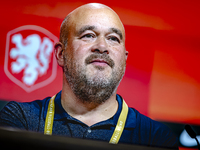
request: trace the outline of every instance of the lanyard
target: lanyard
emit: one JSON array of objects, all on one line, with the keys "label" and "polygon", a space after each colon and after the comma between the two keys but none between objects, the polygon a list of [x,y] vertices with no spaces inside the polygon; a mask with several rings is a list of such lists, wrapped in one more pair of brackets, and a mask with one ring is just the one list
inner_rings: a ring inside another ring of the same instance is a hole
[{"label": "lanyard", "polygon": [[[128,113],[128,107],[124,100],[123,99],[122,110],[119,117],[118,121],[112,136],[109,142],[109,143],[116,144],[117,144],[119,140],[124,129],[125,124]],[[52,131],[53,125],[54,115],[55,109],[54,100],[56,96],[55,94],[50,100],[48,106],[48,107],[45,123],[44,134],[51,135],[52,135]]]}]

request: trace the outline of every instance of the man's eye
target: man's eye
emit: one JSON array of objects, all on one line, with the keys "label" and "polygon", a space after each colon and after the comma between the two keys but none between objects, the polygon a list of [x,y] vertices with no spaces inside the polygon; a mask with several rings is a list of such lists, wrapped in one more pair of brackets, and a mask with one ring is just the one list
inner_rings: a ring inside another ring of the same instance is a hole
[{"label": "man's eye", "polygon": [[86,34],[81,37],[82,38],[93,38],[95,36],[92,34]]},{"label": "man's eye", "polygon": [[110,39],[109,40],[115,41],[119,43],[120,43],[120,41],[117,37],[113,36],[112,36],[108,38]]}]

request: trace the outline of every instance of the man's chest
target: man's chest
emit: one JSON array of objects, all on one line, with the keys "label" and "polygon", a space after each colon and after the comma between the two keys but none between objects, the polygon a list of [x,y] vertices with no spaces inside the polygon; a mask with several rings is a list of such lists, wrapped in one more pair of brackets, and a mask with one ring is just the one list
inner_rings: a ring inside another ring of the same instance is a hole
[{"label": "man's chest", "polygon": [[[54,121],[54,123],[52,133],[53,135],[57,135],[70,137],[75,138],[88,139],[105,141],[109,142],[114,132],[115,126],[109,124],[93,126],[90,127],[86,125],[77,122],[69,121]],[[119,142],[126,143],[131,143],[132,136],[132,132],[130,130],[126,130],[126,128],[123,132]]]}]

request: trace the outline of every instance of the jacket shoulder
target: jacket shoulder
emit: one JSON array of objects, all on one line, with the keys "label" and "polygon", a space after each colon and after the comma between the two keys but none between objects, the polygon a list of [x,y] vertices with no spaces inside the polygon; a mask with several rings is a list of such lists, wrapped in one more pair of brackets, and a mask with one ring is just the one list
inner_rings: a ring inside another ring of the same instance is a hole
[{"label": "jacket shoulder", "polygon": [[41,117],[41,113],[43,112],[44,108],[45,105],[48,99],[49,98],[46,98],[42,100],[37,100],[30,102],[18,102],[12,101],[10,102],[6,105],[4,107],[0,112],[0,126],[7,126],[21,129],[26,130],[38,130],[36,129],[39,123],[39,121]]},{"label": "jacket shoulder", "polygon": [[140,113],[136,109],[132,108],[135,111],[136,115],[136,119],[137,129],[141,131],[139,131],[141,135],[140,136],[144,138],[141,138],[141,142],[144,142],[148,140],[148,141],[149,142],[144,145],[152,146],[163,147],[178,148],[178,140],[177,136],[173,133],[169,127],[158,121],[151,119],[151,118],[144,115]]}]

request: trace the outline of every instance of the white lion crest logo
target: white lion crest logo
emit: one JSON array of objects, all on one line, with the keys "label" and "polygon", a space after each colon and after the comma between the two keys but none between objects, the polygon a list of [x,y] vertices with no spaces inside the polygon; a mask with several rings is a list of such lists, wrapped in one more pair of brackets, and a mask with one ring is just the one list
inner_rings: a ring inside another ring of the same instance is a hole
[{"label": "white lion crest logo", "polygon": [[12,30],[7,33],[6,42],[5,55],[4,66],[4,70],[7,77],[13,82],[27,92],[31,92],[40,88],[48,86],[52,82],[56,79],[57,75],[57,64],[56,59],[53,55],[53,51],[54,49],[53,44],[60,40],[56,36],[46,29],[42,27],[34,25],[25,25],[16,28]]},{"label": "white lion crest logo", "polygon": [[17,60],[11,64],[11,69],[12,73],[18,73],[24,70],[24,75],[22,79],[23,82],[28,86],[29,86],[33,85],[38,78],[40,76],[44,75],[49,67],[49,62],[53,49],[53,43],[49,38],[45,37],[42,40],[38,34],[34,34],[27,36],[24,40],[21,34],[16,34],[14,35],[13,35],[11,40],[16,46],[17,47],[11,49],[10,54],[11,58]]}]

